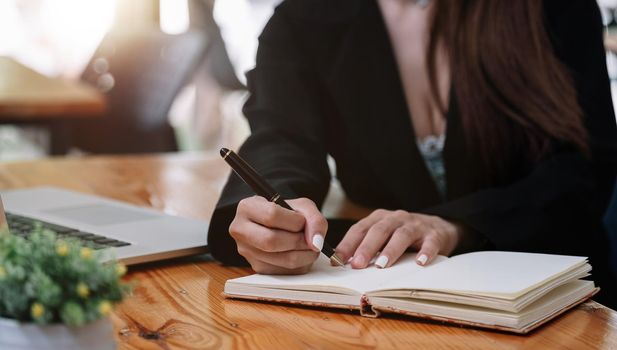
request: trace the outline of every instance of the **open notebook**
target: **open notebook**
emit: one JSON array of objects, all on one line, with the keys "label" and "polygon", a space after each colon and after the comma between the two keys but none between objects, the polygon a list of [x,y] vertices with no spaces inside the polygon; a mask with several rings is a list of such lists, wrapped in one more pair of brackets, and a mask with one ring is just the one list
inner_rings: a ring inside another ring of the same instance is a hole
[{"label": "open notebook", "polygon": [[398,313],[444,321],[521,333],[526,333],[585,300],[598,291],[593,282],[580,279],[589,275],[591,268],[585,257],[494,251],[485,251],[459,255],[450,258],[439,256],[429,266],[421,267],[415,263],[415,254],[406,254],[392,267],[385,269],[371,267],[361,270],[355,270],[350,267],[332,267],[327,259],[321,255],[308,274],[290,276],[254,275],[228,280],[225,285],[224,293],[227,297],[271,301],[336,308],[358,309],[363,316],[377,317],[382,312]]}]

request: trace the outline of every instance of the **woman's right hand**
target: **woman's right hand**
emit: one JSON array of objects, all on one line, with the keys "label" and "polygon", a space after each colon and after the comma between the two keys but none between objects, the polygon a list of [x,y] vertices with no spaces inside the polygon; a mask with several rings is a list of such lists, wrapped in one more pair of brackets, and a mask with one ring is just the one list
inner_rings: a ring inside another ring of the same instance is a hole
[{"label": "woman's right hand", "polygon": [[235,239],[240,254],[246,258],[255,272],[262,274],[302,274],[308,272],[312,264],[316,260],[323,245],[327,229],[327,221],[313,202],[305,197],[286,201],[295,211],[288,210],[259,196],[254,196],[241,200],[238,205],[236,215],[229,228],[230,235]]}]

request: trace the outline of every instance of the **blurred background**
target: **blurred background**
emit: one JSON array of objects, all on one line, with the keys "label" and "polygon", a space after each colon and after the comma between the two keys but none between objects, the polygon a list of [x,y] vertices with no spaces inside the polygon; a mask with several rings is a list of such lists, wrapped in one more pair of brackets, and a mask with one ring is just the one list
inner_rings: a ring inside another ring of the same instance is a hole
[{"label": "blurred background", "polygon": [[[246,97],[243,72],[253,67],[258,35],[278,1],[260,1],[228,0],[224,1],[204,0],[1,0],[0,5],[0,127],[0,160],[22,160],[54,155],[73,155],[99,153],[137,153],[206,150],[217,149],[223,144],[237,147],[248,134],[248,127],[241,114],[241,107]],[[228,47],[234,56],[228,56],[222,32],[228,40]]]},{"label": "blurred background", "polygon": [[[244,72],[253,68],[258,36],[279,0],[1,0],[0,5],[0,129],[0,160],[23,160],[55,155],[108,154],[186,151],[214,152],[222,145],[237,148],[249,133],[241,108],[246,98]],[[607,29],[606,45],[609,74],[615,87],[617,82],[617,24],[617,0],[600,0],[600,4]]]}]

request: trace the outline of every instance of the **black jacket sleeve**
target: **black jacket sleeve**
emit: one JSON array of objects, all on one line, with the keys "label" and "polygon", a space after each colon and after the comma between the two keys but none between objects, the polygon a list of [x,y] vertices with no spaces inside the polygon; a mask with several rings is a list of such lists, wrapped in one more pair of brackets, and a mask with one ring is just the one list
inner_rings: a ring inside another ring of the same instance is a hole
[{"label": "black jacket sleeve", "polygon": [[[250,97],[243,109],[251,128],[251,134],[238,153],[250,164],[285,198],[309,197],[321,205],[326,195],[330,181],[330,173],[328,167],[325,134],[321,112],[320,83],[306,58],[300,54],[299,43],[293,39],[293,30],[283,12],[277,9],[259,39],[256,66],[247,76]],[[234,217],[238,201],[255,194],[235,174],[231,174],[221,196],[211,220],[208,236],[208,244],[214,257],[223,263],[232,264],[246,264],[245,260],[238,254],[235,242],[229,235],[228,227]]]}]

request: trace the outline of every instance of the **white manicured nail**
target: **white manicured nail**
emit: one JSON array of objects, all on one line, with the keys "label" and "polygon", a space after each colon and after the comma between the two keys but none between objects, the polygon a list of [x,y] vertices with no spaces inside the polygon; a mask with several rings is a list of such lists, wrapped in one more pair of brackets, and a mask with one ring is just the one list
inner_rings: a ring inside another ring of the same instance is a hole
[{"label": "white manicured nail", "polygon": [[319,250],[320,252],[323,247],[324,243],[324,237],[320,234],[315,234],[313,237],[312,242],[313,246]]},{"label": "white manicured nail", "polygon": [[387,256],[383,255],[380,255],[374,264],[381,268],[385,268],[387,265],[389,260]]},{"label": "white manicured nail", "polygon": [[417,260],[420,264],[421,265],[425,265],[428,259],[427,255],[424,254],[420,255],[417,259]]}]

